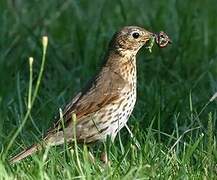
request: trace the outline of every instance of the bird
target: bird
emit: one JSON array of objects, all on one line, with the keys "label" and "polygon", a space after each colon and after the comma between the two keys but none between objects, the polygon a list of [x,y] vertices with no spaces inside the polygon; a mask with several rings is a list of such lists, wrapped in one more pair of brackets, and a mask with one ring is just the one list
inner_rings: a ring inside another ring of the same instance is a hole
[{"label": "bird", "polygon": [[[149,31],[141,27],[135,26],[125,26],[114,34],[108,46],[103,65],[97,75],[66,105],[62,112],[62,121],[60,117],[48,130],[46,134],[42,139],[44,146],[54,146],[63,144],[65,141],[70,142],[76,139],[77,143],[91,144],[99,141],[103,142],[109,136],[113,142],[117,134],[126,124],[134,108],[137,97],[137,78],[136,57],[137,53],[143,46],[148,44],[151,40],[155,39],[155,42],[161,47],[165,47],[171,41],[167,35],[163,32],[157,34]],[[36,143],[12,157],[9,161],[12,164],[16,163],[42,149],[42,143]],[[72,116],[76,115],[76,120],[74,123]],[[76,131],[76,135],[72,130],[74,127]]]}]

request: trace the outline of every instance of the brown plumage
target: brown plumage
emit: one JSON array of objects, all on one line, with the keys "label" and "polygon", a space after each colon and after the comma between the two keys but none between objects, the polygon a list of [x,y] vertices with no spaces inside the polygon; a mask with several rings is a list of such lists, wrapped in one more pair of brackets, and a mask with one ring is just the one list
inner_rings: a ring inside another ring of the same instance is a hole
[{"label": "brown plumage", "polygon": [[[123,28],[112,37],[105,59],[105,63],[102,67],[100,72],[86,88],[75,96],[75,97],[65,108],[63,112],[64,126],[65,128],[62,127],[62,123],[60,120],[55,123],[54,126],[49,129],[46,135],[43,139],[43,144],[52,146],[62,144],[64,143],[64,136],[67,141],[72,141],[75,137],[73,133],[73,125],[72,114],[75,113],[77,118],[76,122],[76,138],[77,142],[88,143],[92,143],[96,141],[101,141],[105,140],[107,136],[111,136],[111,139],[114,140],[116,135],[121,128],[124,127],[132,112],[136,101],[136,55],[139,49],[152,38],[160,37],[142,28],[134,26],[129,26]],[[35,144],[15,156],[10,160],[11,164],[17,162],[39,150],[42,148],[41,144]],[[160,42],[158,38],[156,41]]]}]

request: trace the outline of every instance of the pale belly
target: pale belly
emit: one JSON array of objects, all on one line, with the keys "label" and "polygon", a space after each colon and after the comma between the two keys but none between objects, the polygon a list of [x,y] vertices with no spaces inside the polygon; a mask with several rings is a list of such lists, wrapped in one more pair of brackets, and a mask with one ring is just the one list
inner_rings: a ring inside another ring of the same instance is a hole
[{"label": "pale belly", "polygon": [[118,132],[124,127],[128,120],[134,108],[134,107],[136,100],[136,93],[135,91],[133,92],[129,92],[125,97],[125,98],[120,100],[120,103],[115,103],[111,105],[109,105],[100,110],[96,113],[92,114],[91,116],[85,117],[77,124],[77,139],[83,141],[87,143],[99,140],[101,141],[105,140],[107,136],[110,136],[112,140],[114,140]]}]

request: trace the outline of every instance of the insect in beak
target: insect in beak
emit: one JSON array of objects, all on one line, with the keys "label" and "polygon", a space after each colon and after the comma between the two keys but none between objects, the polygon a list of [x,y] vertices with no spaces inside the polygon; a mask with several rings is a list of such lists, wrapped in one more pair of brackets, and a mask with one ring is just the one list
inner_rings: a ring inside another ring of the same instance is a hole
[{"label": "insect in beak", "polygon": [[167,45],[172,43],[171,39],[170,39],[166,33],[162,31],[158,32],[160,33],[155,33],[155,39],[156,45],[157,43],[159,47],[162,48],[166,47]]}]

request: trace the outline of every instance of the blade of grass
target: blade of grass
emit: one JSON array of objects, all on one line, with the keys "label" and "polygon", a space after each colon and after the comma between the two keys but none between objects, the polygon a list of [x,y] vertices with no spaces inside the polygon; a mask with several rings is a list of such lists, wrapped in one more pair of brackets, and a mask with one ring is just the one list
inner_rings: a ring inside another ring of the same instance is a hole
[{"label": "blade of grass", "polygon": [[76,135],[76,120],[77,122],[76,114],[73,113],[72,115],[73,125],[73,129],[74,139],[75,153],[77,163],[79,171],[82,177],[83,180],[85,176],[84,175],[81,165],[78,153],[78,147]]},{"label": "blade of grass", "polygon": [[[42,39],[43,50],[42,59],[40,70],[37,80],[35,89],[33,95],[32,99],[29,97],[27,98],[31,100],[31,102],[29,102],[26,114],[25,115],[22,122],[18,128],[15,132],[6,148],[3,159],[4,158],[7,156],[9,150],[13,144],[16,138],[24,126],[27,121],[29,116],[31,112],[31,110],[37,96],[41,81],[44,69],[45,64],[46,56],[48,41],[48,37],[46,36],[45,35]],[[33,62],[31,58],[29,61],[30,69],[31,72],[32,70],[32,62]],[[31,95],[32,89],[29,89],[28,92],[29,92],[28,95]],[[29,85],[29,88],[32,88],[32,85]],[[30,82],[31,84],[31,81]]]}]

